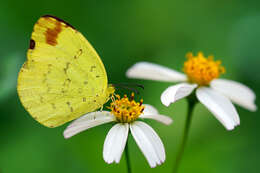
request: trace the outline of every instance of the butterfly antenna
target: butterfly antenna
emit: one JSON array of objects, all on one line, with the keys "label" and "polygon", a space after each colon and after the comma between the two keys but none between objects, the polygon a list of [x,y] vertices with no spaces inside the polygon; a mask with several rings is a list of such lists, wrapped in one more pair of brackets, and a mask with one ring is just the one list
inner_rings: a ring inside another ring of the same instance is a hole
[{"label": "butterfly antenna", "polygon": [[125,86],[129,86],[138,87],[144,89],[144,86],[142,84],[132,83],[120,83],[117,85]]},{"label": "butterfly antenna", "polygon": [[134,93],[139,95],[141,93],[135,88],[129,87],[125,85],[121,84],[113,84],[114,87],[123,88],[131,91],[134,92]]}]

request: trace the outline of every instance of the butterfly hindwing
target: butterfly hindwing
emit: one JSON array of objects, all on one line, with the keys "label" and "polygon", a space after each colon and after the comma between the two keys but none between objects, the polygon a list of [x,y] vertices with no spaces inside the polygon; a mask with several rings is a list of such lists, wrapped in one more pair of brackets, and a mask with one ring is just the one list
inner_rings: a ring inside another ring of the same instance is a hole
[{"label": "butterfly hindwing", "polygon": [[64,21],[52,16],[43,16],[36,23],[31,37],[30,44],[27,54],[27,59],[20,71],[18,78],[18,83],[17,88],[20,99],[23,105],[26,109],[37,121],[46,126],[51,127],[56,127],[76,118],[88,112],[93,111],[103,105],[107,100],[107,75],[103,63],[94,49],[81,33]]}]

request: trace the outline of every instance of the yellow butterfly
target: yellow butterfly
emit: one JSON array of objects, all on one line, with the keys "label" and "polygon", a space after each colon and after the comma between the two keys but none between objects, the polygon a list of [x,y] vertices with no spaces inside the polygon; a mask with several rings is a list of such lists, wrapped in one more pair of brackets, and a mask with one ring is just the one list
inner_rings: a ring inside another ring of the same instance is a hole
[{"label": "yellow butterfly", "polygon": [[114,93],[114,87],[108,84],[107,75],[103,63],[94,49],[84,36],[68,23],[54,16],[46,15],[40,18],[34,26],[30,42],[30,46],[27,53],[27,60],[23,65],[19,73],[18,80],[17,89],[19,97],[23,105],[33,118],[42,124],[48,127],[55,127],[77,118],[85,113],[93,111],[103,106],[109,99],[110,95]]}]

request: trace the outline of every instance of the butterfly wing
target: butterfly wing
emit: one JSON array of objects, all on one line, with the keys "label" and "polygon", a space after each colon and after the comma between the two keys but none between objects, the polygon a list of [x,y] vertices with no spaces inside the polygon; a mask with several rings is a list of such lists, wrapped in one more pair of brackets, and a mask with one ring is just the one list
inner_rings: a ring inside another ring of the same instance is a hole
[{"label": "butterfly wing", "polygon": [[23,105],[33,118],[42,124],[49,127],[56,127],[74,119],[88,112],[93,111],[101,107],[108,100],[107,87],[107,75],[103,63],[94,49],[81,33],[64,21],[55,17],[47,15],[40,18],[34,26],[30,42],[30,47],[27,53],[27,60],[23,65],[19,73],[17,88],[18,94]]}]

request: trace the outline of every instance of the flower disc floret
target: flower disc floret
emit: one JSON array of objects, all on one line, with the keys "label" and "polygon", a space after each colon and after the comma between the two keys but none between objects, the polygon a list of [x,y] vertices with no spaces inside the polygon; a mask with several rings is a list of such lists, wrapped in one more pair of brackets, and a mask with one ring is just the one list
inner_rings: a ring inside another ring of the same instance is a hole
[{"label": "flower disc floret", "polygon": [[186,74],[188,76],[189,82],[198,84],[198,85],[202,86],[209,85],[209,84],[212,80],[217,78],[222,74],[225,72],[225,68],[222,66],[221,65],[221,61],[214,61],[213,56],[208,56],[208,58],[204,57],[203,53],[201,52],[199,52],[197,56],[193,56],[193,54],[191,53],[189,53],[186,55],[188,59],[184,64],[184,66],[183,70]]},{"label": "flower disc floret", "polygon": [[141,98],[140,102],[136,102],[134,99],[134,93],[132,93],[130,98],[127,97],[127,95],[124,95],[123,99],[122,97],[121,99],[119,95],[116,95],[116,99],[111,102],[109,109],[111,109],[111,113],[115,116],[118,122],[125,123],[130,123],[134,121],[142,114],[145,107],[143,104],[143,100]]}]

